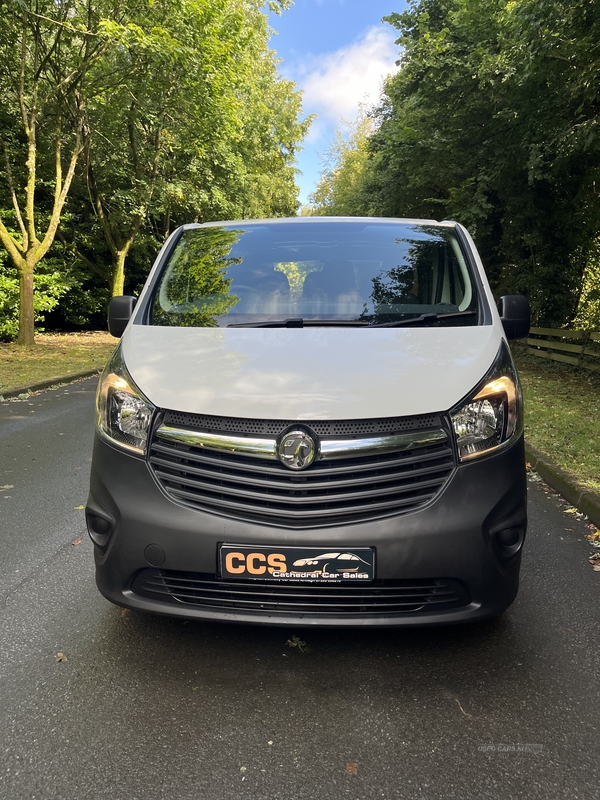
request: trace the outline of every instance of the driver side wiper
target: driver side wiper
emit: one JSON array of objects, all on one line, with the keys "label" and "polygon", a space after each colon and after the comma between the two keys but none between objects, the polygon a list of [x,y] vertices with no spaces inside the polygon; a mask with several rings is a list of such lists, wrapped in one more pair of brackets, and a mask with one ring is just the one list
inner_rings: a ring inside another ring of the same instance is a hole
[{"label": "driver side wiper", "polygon": [[344,327],[348,326],[355,327],[355,326],[366,327],[370,325],[366,321],[356,320],[306,319],[300,318],[287,318],[289,319],[227,324],[227,327],[239,328],[243,328],[247,327],[251,328],[255,327],[274,328],[299,328],[317,326],[340,326]]},{"label": "driver side wiper", "polygon": [[416,317],[384,323],[377,323],[371,327],[398,327],[413,324],[434,322],[438,320],[476,315],[478,312],[472,309],[471,311],[453,312],[439,314],[435,313],[426,313]]}]

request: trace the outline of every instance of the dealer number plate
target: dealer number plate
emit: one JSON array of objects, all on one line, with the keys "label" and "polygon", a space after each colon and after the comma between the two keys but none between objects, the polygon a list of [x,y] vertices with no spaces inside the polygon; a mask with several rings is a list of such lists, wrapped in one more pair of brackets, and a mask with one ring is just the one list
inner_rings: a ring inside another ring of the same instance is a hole
[{"label": "dealer number plate", "polygon": [[375,549],[363,547],[344,549],[339,548],[275,547],[223,544],[219,548],[220,577],[230,579],[246,579],[312,582],[364,582],[373,580],[375,576]]}]

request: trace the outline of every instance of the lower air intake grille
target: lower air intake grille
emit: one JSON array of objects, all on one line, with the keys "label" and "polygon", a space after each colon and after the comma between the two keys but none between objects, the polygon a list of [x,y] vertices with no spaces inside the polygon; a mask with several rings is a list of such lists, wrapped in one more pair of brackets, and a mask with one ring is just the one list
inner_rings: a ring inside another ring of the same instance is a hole
[{"label": "lower air intake grille", "polygon": [[391,616],[426,612],[433,613],[470,604],[470,596],[463,584],[453,579],[397,580],[376,580],[362,586],[336,584],[282,583],[263,581],[229,581],[216,579],[213,574],[153,569],[145,569],[137,576],[132,587],[133,593],[157,600],[216,611],[267,613],[271,615],[292,615],[327,617],[346,617]]}]

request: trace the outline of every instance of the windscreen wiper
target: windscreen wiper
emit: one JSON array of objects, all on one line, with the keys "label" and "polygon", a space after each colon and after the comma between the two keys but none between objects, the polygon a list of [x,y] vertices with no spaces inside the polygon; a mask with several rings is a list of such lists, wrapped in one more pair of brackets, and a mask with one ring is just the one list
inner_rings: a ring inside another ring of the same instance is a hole
[{"label": "windscreen wiper", "polygon": [[407,319],[403,319],[391,322],[374,324],[372,327],[398,327],[408,325],[421,323],[426,324],[439,320],[464,317],[476,315],[478,312],[472,309],[471,311],[453,312],[439,314],[435,313],[426,313],[419,316]]},{"label": "windscreen wiper", "polygon": [[426,313],[414,318],[397,320],[392,322],[372,324],[364,320],[307,319],[299,318],[291,318],[276,320],[228,324],[227,327],[240,328],[292,328],[315,327],[395,327],[421,323],[426,324],[443,319],[476,315],[477,311],[438,313]]},{"label": "windscreen wiper", "polygon": [[360,320],[343,320],[319,319],[287,318],[289,319],[227,324],[227,327],[240,328],[294,328],[313,327],[330,326],[353,327],[368,327],[370,323]]}]

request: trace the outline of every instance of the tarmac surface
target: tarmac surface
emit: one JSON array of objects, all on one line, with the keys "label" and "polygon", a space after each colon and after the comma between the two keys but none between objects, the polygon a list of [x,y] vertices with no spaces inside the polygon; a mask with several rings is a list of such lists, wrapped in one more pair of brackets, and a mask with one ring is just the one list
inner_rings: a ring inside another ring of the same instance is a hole
[{"label": "tarmac surface", "polygon": [[[83,524],[93,430],[94,378],[0,405],[0,800],[204,800],[273,800],[458,798],[468,800],[525,798],[587,800],[598,797],[600,773],[600,575],[590,564],[589,526],[534,475],[530,483],[530,527],[523,560],[521,590],[516,602],[498,621],[450,628],[380,631],[256,627],[180,621],[123,611],[104,600],[95,588],[92,549]],[[290,647],[293,635],[307,646]]]}]

